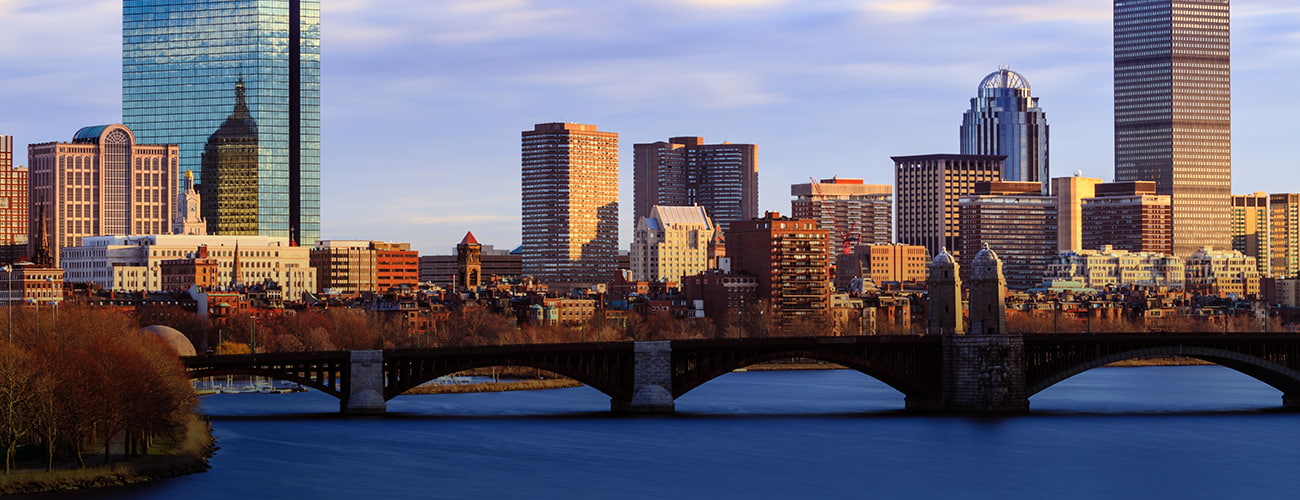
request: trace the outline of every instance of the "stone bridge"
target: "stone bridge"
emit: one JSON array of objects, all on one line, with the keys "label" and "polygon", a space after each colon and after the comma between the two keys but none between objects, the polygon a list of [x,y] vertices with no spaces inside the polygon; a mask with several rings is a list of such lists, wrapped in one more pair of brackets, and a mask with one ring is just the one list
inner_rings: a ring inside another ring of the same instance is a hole
[{"label": "stone bridge", "polygon": [[1282,333],[1247,334],[1133,333],[1127,334],[929,335],[692,340],[555,344],[240,355],[200,356],[183,358],[192,378],[231,374],[258,375],[297,382],[340,398],[342,412],[357,414],[384,413],[387,400],[434,378],[476,368],[506,366],[536,367],[575,379],[611,397],[612,410],[631,413],[672,413],[675,399],[716,377],[759,362],[795,358],[807,358],[840,364],[878,379],[905,395],[908,409],[943,412],[1027,412],[1028,397],[1078,373],[1124,359],[1177,355],[1202,359],[1237,370],[1283,391],[1283,406],[1300,407],[1300,334]]}]

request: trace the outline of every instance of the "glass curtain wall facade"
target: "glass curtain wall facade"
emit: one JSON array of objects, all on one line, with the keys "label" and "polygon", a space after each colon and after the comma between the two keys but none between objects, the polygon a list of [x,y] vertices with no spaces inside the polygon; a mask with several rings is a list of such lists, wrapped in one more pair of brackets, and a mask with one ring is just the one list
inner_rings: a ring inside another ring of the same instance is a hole
[{"label": "glass curtain wall facade", "polygon": [[1038,107],[1038,98],[1031,96],[1031,86],[1023,76],[1006,68],[1002,68],[984,77],[980,84],[975,98],[971,99],[971,108],[965,112],[960,130],[962,155],[1006,155],[1002,173],[1002,181],[1037,182],[1042,183],[1042,193],[1049,193],[1049,129],[1044,111]]},{"label": "glass curtain wall facade", "polygon": [[[203,157],[212,140],[230,142],[217,131],[233,115],[246,112],[255,130],[256,155],[256,235],[287,237],[302,245],[313,245],[320,235],[319,83],[319,0],[123,0],[123,119],[143,143],[179,144],[181,148],[181,170],[193,172],[202,193],[230,190],[204,177]],[[203,215],[211,223],[222,220],[222,206],[210,204]],[[246,110],[237,109],[237,86],[241,86]]]},{"label": "glass curtain wall facade", "polygon": [[1217,250],[1231,248],[1230,215],[1231,182],[1229,0],[1114,0],[1115,182],[1155,181],[1158,193],[1173,197],[1173,252],[1185,257],[1206,244]]}]

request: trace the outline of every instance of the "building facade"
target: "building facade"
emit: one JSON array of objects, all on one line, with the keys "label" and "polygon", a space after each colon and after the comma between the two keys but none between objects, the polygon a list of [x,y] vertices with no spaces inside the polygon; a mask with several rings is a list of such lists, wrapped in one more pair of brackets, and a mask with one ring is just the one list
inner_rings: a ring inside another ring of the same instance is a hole
[{"label": "building facade", "polygon": [[783,217],[778,213],[769,212],[764,218],[735,223],[726,235],[727,255],[732,262],[732,271],[737,274],[757,277],[759,299],[768,300],[784,327],[799,320],[824,321],[831,288],[829,256],[826,250],[829,240],[828,231],[819,228],[815,220]]},{"label": "building facade", "polygon": [[1155,183],[1148,181],[1100,183],[1095,188],[1096,196],[1083,200],[1083,245],[1085,249],[1098,249],[1107,245],[1119,250],[1141,253],[1145,252],[1172,253],[1172,207],[1169,196],[1156,194]]},{"label": "building facade", "polygon": [[1058,252],[1084,250],[1082,228],[1083,220],[1082,207],[1083,199],[1095,197],[1095,186],[1102,183],[1101,179],[1082,177],[1081,172],[1071,177],[1061,177],[1052,179],[1052,195],[1056,197],[1058,206],[1058,237],[1057,248]]},{"label": "building facade", "polygon": [[81,245],[62,249],[62,266],[66,271],[65,280],[70,283],[93,283],[107,290],[126,291],[182,291],[163,287],[163,262],[181,259],[199,259],[195,266],[200,269],[207,265],[201,260],[205,258],[217,260],[217,287],[230,287],[235,284],[259,285],[269,282],[277,284],[284,291],[284,297],[296,300],[316,290],[316,271],[310,266],[309,249],[291,245],[287,238],[258,236],[177,235],[159,234],[130,236],[97,236],[82,238]]},{"label": "building facade", "polygon": [[1002,171],[1002,180],[1021,182],[1038,182],[1042,184],[1041,192],[1048,193],[1050,175],[1049,164],[1049,129],[1045,113],[1038,105],[1038,98],[1032,96],[1029,82],[1020,74],[1004,67],[986,76],[977,89],[977,96],[971,99],[971,108],[965,112],[960,132],[962,154],[979,155],[1006,155]]},{"label": "building facade", "polygon": [[[1020,291],[1039,285],[1048,266],[1057,254],[1057,201],[1054,197],[1041,195],[1041,182],[979,182],[973,195],[963,198],[960,205],[960,217],[962,230],[960,259],[962,267],[967,273],[975,271],[972,258],[985,249],[992,249],[999,255],[1006,286]],[[972,276],[962,275],[963,281],[970,281]]]},{"label": "building facade", "polygon": [[976,182],[1000,181],[1004,156],[936,154],[930,155],[891,157],[895,164],[895,198],[897,234],[897,243],[925,246],[929,255],[937,255],[945,249],[954,254],[959,253],[961,243],[960,200],[964,197],[974,194]]},{"label": "building facade", "polygon": [[1255,258],[1260,274],[1265,277],[1271,276],[1269,269],[1270,229],[1269,195],[1263,191],[1247,195],[1232,195],[1232,205],[1231,220],[1232,249]]},{"label": "building facade", "polygon": [[[522,252],[496,249],[491,245],[480,245],[479,256],[480,276],[483,283],[496,281],[515,282],[522,276]],[[443,255],[425,255],[419,257],[419,280],[443,287],[459,286],[463,282],[459,277],[460,268],[458,260],[459,245],[455,254]]]},{"label": "building facade", "polygon": [[173,204],[177,196],[179,150],[176,145],[138,145],[132,129],[120,124],[87,127],[80,129],[69,143],[55,142],[29,145],[29,241],[38,241],[42,215],[49,234],[45,235],[57,267],[60,257],[59,249],[81,245],[82,238],[101,235],[137,235],[170,233],[175,212]]},{"label": "building facade", "polygon": [[1173,252],[1184,257],[1206,245],[1219,249],[1231,248],[1230,223],[1231,162],[1229,0],[1127,0],[1114,2],[1115,181],[1155,181],[1158,194],[1171,196],[1173,211]]},{"label": "building facade", "polygon": [[1084,287],[1100,290],[1110,287],[1134,286],[1132,287],[1174,289],[1183,288],[1186,281],[1186,270],[1183,258],[1163,253],[1152,252],[1138,253],[1114,249],[1108,245],[1095,250],[1062,251],[1049,267],[1045,281],[1072,281],[1080,283]]},{"label": "building facade", "polygon": [[522,230],[523,272],[543,283],[581,285],[605,283],[614,279],[618,256],[618,133],[598,131],[595,125],[564,123],[537,124],[533,130],[522,132]]},{"label": "building facade", "polygon": [[418,284],[419,272],[419,255],[410,249],[409,244],[362,240],[320,240],[310,252],[310,264],[316,269],[317,289],[328,295],[336,295],[344,297],[357,297],[371,293],[383,293],[393,288],[414,287]]},{"label": "building facade", "polygon": [[1274,193],[1269,195],[1270,243],[1270,274],[1274,277],[1294,278],[1300,275],[1300,193]]},{"label": "building facade", "polygon": [[694,275],[708,269],[709,251],[715,228],[703,206],[657,206],[651,208],[650,215],[638,220],[630,250],[630,259],[633,281],[680,282],[683,277]]},{"label": "building facade", "polygon": [[793,218],[817,220],[821,228],[830,231],[830,244],[828,250],[833,253],[851,253],[853,247],[861,245],[887,245],[893,242],[892,207],[892,186],[866,184],[860,179],[846,179],[834,178],[791,186]]},{"label": "building facade", "polygon": [[24,167],[13,167],[13,149],[12,136],[0,135],[0,262],[9,263],[16,262],[28,254],[28,170]]},{"label": "building facade", "polygon": [[1200,293],[1222,297],[1235,296],[1241,298],[1260,295],[1260,278],[1255,259],[1233,250],[1214,251],[1209,247],[1204,247],[1186,258],[1187,288]]},{"label": "building facade", "polygon": [[468,231],[466,235],[456,247],[456,271],[454,285],[457,289],[463,288],[471,290],[477,289],[483,283],[482,264],[482,246],[472,234]]},{"label": "building facade", "polygon": [[837,255],[835,274],[835,285],[837,289],[850,289],[854,279],[869,280],[878,287],[887,282],[922,282],[926,280],[929,260],[925,247],[914,245],[890,244],[856,246],[852,254]]},{"label": "building facade", "polygon": [[715,222],[725,231],[733,221],[747,220],[758,216],[758,146],[751,144],[704,144],[703,137],[674,137],[666,141],[634,145],[634,217],[638,220],[648,217],[653,206],[682,206],[701,205]]},{"label": "building facade", "polygon": [[[286,237],[308,247],[320,237],[320,41],[319,0],[123,0],[123,119],[145,142],[181,145],[180,170],[196,172],[201,191],[233,195],[238,190],[247,198],[238,208],[216,205],[215,195],[204,214],[210,225],[221,225],[227,209],[238,211],[239,229],[222,232]],[[224,169],[239,171],[219,179],[207,178]],[[237,101],[244,96],[244,110]],[[203,157],[210,156],[206,170]]]}]

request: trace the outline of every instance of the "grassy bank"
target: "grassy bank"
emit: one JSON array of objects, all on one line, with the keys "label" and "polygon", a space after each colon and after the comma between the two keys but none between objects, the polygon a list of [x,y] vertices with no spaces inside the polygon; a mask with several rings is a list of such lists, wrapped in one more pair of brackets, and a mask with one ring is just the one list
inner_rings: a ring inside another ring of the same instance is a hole
[{"label": "grassy bank", "polygon": [[[51,471],[20,471],[0,477],[0,495],[27,494],[122,486],[137,484],[206,471],[208,467],[207,460],[216,449],[208,424],[196,416],[192,416],[181,431],[169,442],[165,439],[150,449],[148,454],[108,464],[83,468],[64,468]],[[92,456],[87,458],[88,463],[96,458]]]},{"label": "grassy bank", "polygon": [[410,395],[443,394],[489,392],[496,392],[555,389],[582,386],[583,384],[575,380],[564,378],[558,379],[508,381],[464,384],[428,385],[419,386],[404,393]]},{"label": "grassy bank", "polygon": [[1187,366],[1212,365],[1213,363],[1194,358],[1179,356],[1166,356],[1162,357],[1136,358],[1117,362],[1105,365],[1115,367],[1136,367],[1159,366]]}]

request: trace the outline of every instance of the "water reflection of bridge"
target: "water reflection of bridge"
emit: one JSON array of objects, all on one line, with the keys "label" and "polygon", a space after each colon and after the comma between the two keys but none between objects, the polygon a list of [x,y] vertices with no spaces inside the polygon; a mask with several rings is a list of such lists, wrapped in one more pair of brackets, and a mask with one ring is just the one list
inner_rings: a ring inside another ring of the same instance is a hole
[{"label": "water reflection of bridge", "polygon": [[840,364],[878,379],[906,395],[907,408],[931,411],[1012,412],[1028,410],[1028,397],[1078,373],[1124,359],[1158,356],[1187,356],[1233,368],[1282,391],[1284,407],[1300,407],[1300,334],[1280,333],[1253,334],[1141,333],[1137,334],[1049,334],[969,336],[889,336],[726,339],[555,344],[207,356],[184,358],[192,378],[231,374],[257,375],[293,381],[340,398],[342,411],[353,413],[383,413],[387,400],[434,378],[470,369],[497,366],[519,366],[539,368],[570,377],[609,395],[614,410],[638,413],[672,411],[674,399],[720,375],[760,362],[793,358],[808,358]]}]

